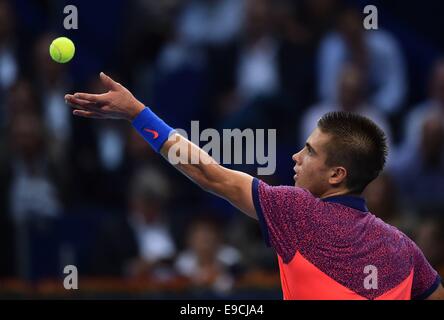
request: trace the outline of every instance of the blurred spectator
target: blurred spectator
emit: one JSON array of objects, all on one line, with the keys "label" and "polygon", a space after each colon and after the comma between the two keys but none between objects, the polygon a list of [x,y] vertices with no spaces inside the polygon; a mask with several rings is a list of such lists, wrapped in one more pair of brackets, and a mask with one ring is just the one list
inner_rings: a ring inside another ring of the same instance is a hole
[{"label": "blurred spectator", "polygon": [[134,130],[128,130],[126,140],[126,150],[125,155],[126,157],[124,162],[127,166],[131,167],[134,172],[141,168],[148,165],[151,166],[155,166],[159,164],[159,162],[156,158],[157,154],[153,150],[139,134]]},{"label": "blurred spectator", "polygon": [[227,229],[231,231],[227,235],[231,244],[233,244],[240,252],[242,256],[242,264],[246,267],[248,271],[258,270],[261,271],[276,272],[278,267],[275,252],[266,246],[260,227],[257,222],[243,215],[239,215],[233,218]]},{"label": "blurred spectator", "polygon": [[8,198],[8,210],[15,221],[20,222],[35,216],[56,216],[62,208],[63,200],[66,195],[67,177],[66,172],[60,163],[56,162],[47,151],[48,139],[41,119],[35,114],[27,112],[14,115],[9,125],[7,146],[8,148],[2,165],[4,176],[1,181],[7,186],[2,189],[7,190]]},{"label": "blurred spectator", "polygon": [[339,12],[342,8],[342,0],[302,0],[302,6],[303,13],[301,16],[305,25],[306,25],[311,34],[312,32],[313,42],[317,44],[325,34],[330,31],[334,28],[334,24],[337,18]]},{"label": "blurred spectator", "polygon": [[412,225],[413,221],[409,220],[407,216],[403,214],[402,209],[399,203],[399,196],[397,187],[389,173],[384,172],[367,186],[363,194],[367,202],[367,206],[372,213],[383,221],[400,229],[406,233],[411,234],[413,226]]},{"label": "blurred spectator", "polygon": [[421,248],[424,254],[433,267],[441,274],[444,270],[444,221],[438,212],[434,217],[429,215],[423,218],[422,218],[416,233],[415,241],[417,245]]},{"label": "blurred spectator", "polygon": [[411,206],[422,208],[435,208],[441,210],[444,206],[443,194],[444,178],[444,123],[442,113],[431,110],[423,120],[420,127],[418,144],[411,149],[408,157],[405,157],[399,160],[392,170],[395,175],[397,183],[400,189],[403,200]]},{"label": "blurred spectator", "polygon": [[[210,78],[212,87],[216,110],[212,113],[220,120],[233,121],[232,118],[244,117],[241,111],[247,107],[253,100],[259,96],[276,94],[280,87],[280,83],[277,56],[278,48],[277,40],[272,35],[273,27],[270,12],[272,7],[269,0],[262,0],[256,1],[246,0],[245,23],[239,40],[232,43],[228,46],[213,52],[210,58]],[[254,116],[258,116],[258,111]]]},{"label": "blurred spectator", "polygon": [[277,92],[280,84],[278,73],[277,59],[277,43],[272,34],[272,22],[270,12],[272,6],[270,2],[266,0],[255,1],[249,0],[247,4],[246,20],[244,40],[239,53],[237,71],[237,92],[241,100],[248,100],[260,95],[271,94]]},{"label": "blurred spectator", "polygon": [[[202,107],[202,97],[205,90],[205,49],[199,46],[195,46],[187,40],[181,39],[180,34],[182,30],[179,21],[180,9],[192,4],[175,0],[166,2],[148,1],[144,3],[140,2],[139,6],[145,10],[143,14],[139,13],[135,16],[145,17],[134,28],[141,31],[135,34],[139,35],[133,40],[135,49],[141,47],[139,51],[131,50],[127,55],[132,64],[138,61],[137,65],[133,68],[132,77],[135,95],[147,104],[153,107],[160,116],[166,116],[171,125],[177,128],[188,129],[190,119],[200,118],[197,114]],[[147,41],[140,42],[140,32],[146,35]],[[202,2],[202,6],[206,6],[206,2]],[[146,52],[142,56],[140,52]]]},{"label": "blurred spectator", "polygon": [[[184,2],[180,0],[156,1],[158,0],[137,0],[124,3],[127,7],[125,21],[124,35],[122,47],[119,53],[121,57],[119,73],[125,83],[130,83],[134,80],[141,82],[149,82],[150,73],[149,70],[166,41],[170,39],[174,33],[175,23],[178,12]],[[138,84],[134,83],[135,94],[142,98],[151,97],[152,93],[147,86],[140,85],[140,90]],[[143,100],[149,102],[149,100],[145,99]]]},{"label": "blurred spectator", "polygon": [[97,127],[97,134],[99,153],[102,169],[109,171],[115,171],[118,167],[122,165],[122,161],[124,156],[125,144],[125,131],[122,125],[125,123],[108,122],[104,122]]},{"label": "blurred spectator", "polygon": [[322,100],[331,102],[337,100],[336,82],[344,64],[351,62],[360,67],[369,85],[369,102],[382,112],[389,114],[396,112],[401,107],[406,94],[406,73],[402,53],[396,41],[388,32],[380,30],[363,30],[362,17],[358,11],[350,7],[341,13],[338,20],[337,30],[325,36],[320,45],[318,59],[318,68],[319,80],[318,87],[319,95]]},{"label": "blurred spectator", "polygon": [[[190,119],[200,119],[198,114],[203,107],[203,96],[206,86],[205,63],[205,55],[201,50],[194,48],[189,48],[178,42],[173,39],[165,44],[161,50],[153,66],[145,71],[145,74],[140,73],[141,78],[136,81],[137,88],[140,88],[140,96],[147,98],[143,101],[151,102],[154,107],[159,110],[159,115],[165,115],[174,127],[179,128],[188,129],[189,125]],[[147,92],[146,88],[152,89],[151,96],[148,96],[150,90]]]},{"label": "blurred spectator", "polygon": [[190,225],[187,236],[187,249],[179,254],[175,265],[178,273],[190,279],[196,288],[213,290],[217,292],[226,292],[230,290],[234,283],[234,277],[236,274],[236,268],[240,262],[240,254],[235,248],[228,246],[224,243],[222,230],[214,219],[198,217]]},{"label": "blurred spectator", "polygon": [[440,59],[434,65],[431,73],[429,85],[429,96],[427,100],[414,107],[405,118],[404,131],[404,140],[400,149],[397,165],[393,171],[402,192],[403,199],[412,205],[423,206],[436,206],[441,209],[444,205],[442,197],[442,190],[444,183],[444,60]]},{"label": "blurred spectator", "polygon": [[161,278],[168,275],[168,266],[175,254],[175,245],[167,223],[166,201],[169,194],[170,187],[165,177],[156,170],[145,169],[135,173],[130,185],[130,194],[128,214],[125,218],[118,218],[105,223],[96,243],[92,258],[92,269],[94,273],[101,276],[152,277]]},{"label": "blurred spectator", "polygon": [[[2,253],[2,257],[0,260],[0,278],[11,278],[17,276],[16,253],[17,251],[16,246],[14,225],[5,208],[6,202],[5,197],[1,195],[0,214],[0,249]],[[5,192],[5,190],[1,189],[0,188],[0,192]],[[0,186],[1,188],[4,186]]]},{"label": "blurred spectator", "polygon": [[[14,35],[15,16],[8,0],[1,0],[0,3],[0,106],[2,102],[4,93],[15,81],[18,75],[19,68],[17,59],[15,55],[15,47],[16,45]],[[0,110],[0,118],[1,118],[3,110]]]},{"label": "blurred spectator", "polygon": [[205,46],[206,45],[219,45],[234,39],[239,33],[243,24],[245,0],[191,0],[185,6],[178,20],[177,28],[179,31],[179,41],[191,45]]},{"label": "blurred spectator", "polygon": [[[337,85],[337,98],[336,102],[323,102],[309,108],[302,120],[301,125],[300,137],[299,141],[301,146],[305,145],[305,141],[310,135],[312,131],[316,128],[317,122],[325,113],[338,110],[358,113],[371,119],[382,128],[388,137],[389,145],[392,140],[391,135],[391,130],[385,115],[377,109],[368,104],[367,95],[367,85],[366,80],[362,74],[362,70],[355,65],[349,64],[344,66],[339,74],[339,78],[335,82]],[[390,150],[389,159],[392,157],[394,150]]]},{"label": "blurred spectator", "polygon": [[[72,201],[73,205],[97,205],[101,200],[100,205],[106,205],[100,196],[100,181],[101,170],[98,152],[97,142],[94,138],[94,129],[90,120],[74,118],[72,123],[73,125],[73,134],[71,137],[71,145],[69,150],[68,157],[72,174],[72,189],[76,191],[72,193]],[[64,106],[70,108],[69,106]]]},{"label": "blurred spectator", "polygon": [[[299,26],[296,14],[289,16],[283,15],[283,7],[296,11],[294,7],[288,3],[265,0],[254,1],[248,0],[246,4],[245,23],[241,35],[238,40],[223,48],[211,52],[209,65],[210,89],[210,105],[214,105],[212,115],[217,125],[228,127],[278,127],[296,123],[283,120],[296,117],[309,96],[311,84],[311,57],[303,31],[298,31]],[[279,19],[286,19],[286,24]],[[278,36],[277,31],[282,32]]]},{"label": "blurred spectator", "polygon": [[307,42],[312,40],[312,35],[310,31],[302,21],[301,18],[302,14],[301,11],[301,7],[297,2],[290,0],[277,0],[273,2],[273,9],[270,13],[273,19],[274,31],[277,37],[279,37],[293,43],[300,43]]},{"label": "blurred spectator", "polygon": [[401,152],[400,156],[402,159],[410,157],[411,155],[419,146],[421,138],[421,134],[422,128],[426,119],[435,116],[444,122],[444,57],[434,64],[430,77],[428,88],[428,98],[424,101],[413,107],[411,111],[405,116],[404,130],[402,146],[400,152]]},{"label": "blurred spectator", "polygon": [[16,114],[23,113],[30,113],[41,114],[41,101],[40,96],[37,91],[32,82],[25,78],[18,78],[16,82],[12,84],[6,96],[4,107],[4,121],[3,126],[10,122],[12,117]]},{"label": "blurred spectator", "polygon": [[[104,207],[110,208],[114,211],[122,212],[126,208],[127,198],[125,193],[115,187],[116,185],[123,186],[127,186],[132,173],[128,168],[132,163],[124,163],[128,131],[130,130],[126,122],[104,121],[98,121],[92,128],[93,134],[89,139],[95,140],[91,151],[97,153],[97,159],[96,178],[94,184],[96,191],[94,201]],[[90,81],[87,91],[98,93],[107,92],[97,75]]]}]

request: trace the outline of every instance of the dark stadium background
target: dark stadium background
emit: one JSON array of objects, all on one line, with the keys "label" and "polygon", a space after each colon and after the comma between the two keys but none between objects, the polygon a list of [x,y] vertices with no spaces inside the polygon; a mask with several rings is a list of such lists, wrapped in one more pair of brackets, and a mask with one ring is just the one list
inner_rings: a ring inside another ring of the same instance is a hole
[{"label": "dark stadium background", "polygon": [[[373,213],[402,230],[416,241],[434,267],[444,275],[444,67],[443,58],[444,3],[440,1],[242,0],[152,0],[66,1],[0,0],[0,297],[35,298],[69,297],[104,298],[281,298],[276,256],[264,245],[258,224],[243,216],[225,202],[205,193],[168,165],[133,131],[128,123],[74,118],[63,100],[63,94],[79,91],[102,92],[97,74],[104,71],[126,86],[173,127],[189,129],[191,120],[200,120],[200,128],[277,128],[277,169],[275,175],[261,178],[272,184],[293,184],[291,155],[301,147],[310,113],[315,115],[320,105],[336,109],[336,103],[319,92],[322,74],[321,54],[327,38],[342,27],[353,29],[353,16],[364,20],[363,7],[370,3],[378,8],[379,31],[361,30],[361,41],[373,32],[384,32],[374,51],[358,45],[345,53],[349,64],[340,66],[344,84],[343,93],[359,100],[386,125],[390,132],[392,157],[385,173],[366,190],[369,207]],[[69,64],[59,65],[49,59],[49,43],[58,36],[70,37],[76,45],[76,55]],[[63,288],[63,268],[67,265],[78,266],[80,290],[68,291]],[[63,7],[74,4],[79,10],[79,29],[66,31],[63,27]],[[258,81],[252,74],[262,67],[268,74]],[[385,86],[387,90],[381,100],[373,99],[375,92]],[[255,174],[255,165],[232,167]],[[324,61],[333,69],[332,52],[328,51]],[[140,211],[145,214],[146,224],[142,225],[135,217]],[[436,101],[437,108],[428,108],[431,100]],[[204,261],[200,269],[195,266],[196,261]],[[376,73],[370,61],[380,68]],[[337,39],[331,47],[337,49]],[[254,57],[257,64],[249,64]]]}]

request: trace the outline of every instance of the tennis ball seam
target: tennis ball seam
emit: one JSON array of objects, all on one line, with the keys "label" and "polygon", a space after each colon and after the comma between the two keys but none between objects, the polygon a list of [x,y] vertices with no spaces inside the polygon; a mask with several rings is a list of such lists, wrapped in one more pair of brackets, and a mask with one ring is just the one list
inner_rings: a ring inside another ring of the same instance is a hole
[{"label": "tennis ball seam", "polygon": [[60,62],[64,61],[63,60],[63,55],[61,51],[55,44],[51,44],[56,51],[57,51],[59,56],[57,60]]}]

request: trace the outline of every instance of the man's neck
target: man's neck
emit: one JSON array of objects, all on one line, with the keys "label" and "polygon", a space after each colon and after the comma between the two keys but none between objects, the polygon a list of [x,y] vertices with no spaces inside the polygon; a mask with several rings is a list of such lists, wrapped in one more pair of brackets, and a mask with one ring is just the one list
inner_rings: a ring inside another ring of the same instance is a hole
[{"label": "man's neck", "polygon": [[339,190],[329,190],[327,191],[318,198],[322,199],[327,198],[329,197],[347,195],[354,196],[360,196],[360,194],[350,192],[350,190],[346,189],[343,189]]}]

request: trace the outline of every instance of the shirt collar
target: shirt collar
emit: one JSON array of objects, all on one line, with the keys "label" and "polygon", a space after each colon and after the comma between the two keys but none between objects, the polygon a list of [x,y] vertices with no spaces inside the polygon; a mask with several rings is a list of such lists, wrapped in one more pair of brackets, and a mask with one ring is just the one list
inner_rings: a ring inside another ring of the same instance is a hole
[{"label": "shirt collar", "polygon": [[341,195],[337,196],[333,196],[321,199],[322,201],[327,202],[338,203],[343,205],[363,212],[367,212],[369,211],[367,207],[365,199],[363,197],[350,195]]}]

